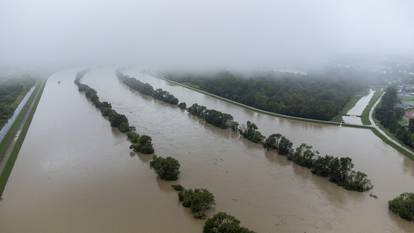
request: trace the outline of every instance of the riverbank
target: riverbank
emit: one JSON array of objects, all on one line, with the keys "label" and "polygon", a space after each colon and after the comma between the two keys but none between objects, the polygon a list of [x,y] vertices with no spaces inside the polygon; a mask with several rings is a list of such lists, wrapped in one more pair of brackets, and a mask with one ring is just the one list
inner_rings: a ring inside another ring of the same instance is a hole
[{"label": "riverbank", "polygon": [[[381,101],[383,95],[384,95],[385,91],[381,90],[380,89],[378,96],[379,97],[374,98],[377,93],[375,93],[373,98],[371,100],[375,100],[371,105],[369,109],[367,106],[366,111],[368,108],[369,112],[369,124],[372,124],[372,130],[376,136],[377,136],[386,143],[392,147],[399,152],[411,159],[414,160],[414,151],[406,146],[385,129],[379,122],[375,120],[373,115],[376,107]],[[365,109],[364,112],[365,114]]]},{"label": "riverbank", "polygon": [[232,100],[213,94],[197,88],[181,83],[161,77],[158,77],[172,84],[181,86],[198,92],[207,95],[224,101],[256,112],[278,117],[294,120],[298,121],[315,123],[319,124],[332,125],[348,127],[360,128],[364,128],[368,129],[372,128],[370,126],[351,124],[342,124],[338,122],[332,121],[327,121],[311,119],[292,116],[276,113],[263,110],[252,107]]},{"label": "riverbank", "polygon": [[0,152],[3,158],[0,163],[0,198],[7,183],[8,178],[12,170],[18,154],[22,145],[38,104],[42,95],[42,93],[47,80],[37,81],[36,88],[16,119],[6,136],[4,138],[0,145]]},{"label": "riverbank", "polygon": [[380,90],[376,90],[373,96],[366,107],[362,113],[361,118],[362,123],[365,125],[372,125],[370,120],[369,118],[371,110],[371,108],[372,110],[374,105],[382,95],[384,92],[381,88]]}]

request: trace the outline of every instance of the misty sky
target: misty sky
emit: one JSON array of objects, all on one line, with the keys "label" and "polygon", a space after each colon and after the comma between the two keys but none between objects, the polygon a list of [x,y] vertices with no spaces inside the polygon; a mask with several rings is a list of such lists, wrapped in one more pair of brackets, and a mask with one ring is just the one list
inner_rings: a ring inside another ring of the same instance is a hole
[{"label": "misty sky", "polygon": [[281,66],[292,63],[301,64],[317,64],[346,55],[414,55],[414,1],[410,0],[207,0],[151,0],[145,1],[128,0],[0,0],[0,65],[44,65],[111,64],[165,65],[258,67],[263,66]]}]

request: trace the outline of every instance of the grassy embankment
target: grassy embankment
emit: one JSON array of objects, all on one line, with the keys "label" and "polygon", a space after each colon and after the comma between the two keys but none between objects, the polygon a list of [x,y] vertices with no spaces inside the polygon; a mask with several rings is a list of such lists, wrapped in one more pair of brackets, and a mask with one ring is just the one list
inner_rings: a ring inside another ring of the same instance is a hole
[{"label": "grassy embankment", "polygon": [[[42,81],[37,81],[36,88],[25,105],[22,109],[20,113],[17,117],[14,123],[0,144],[0,154],[3,156],[14,139],[18,130],[19,130],[21,124],[24,124],[16,141],[14,148],[13,148],[10,156],[7,161],[3,161],[6,163],[4,168],[0,175],[0,197],[1,197],[15,162],[28,130],[36,109],[42,95],[42,93],[46,83],[46,80]],[[23,121],[29,110],[31,110],[27,119],[24,123]],[[33,102],[34,106],[30,108]]]},{"label": "grassy embankment", "polygon": [[[198,92],[207,95],[224,101],[230,103],[237,105],[246,109],[265,114],[277,117],[289,119],[294,120],[314,123],[321,124],[334,125],[339,126],[340,124],[339,122],[331,121],[316,120],[314,119],[304,118],[286,115],[267,111],[255,108],[226,98],[210,93],[190,85],[170,80],[168,80],[170,79],[160,78],[172,84],[181,86]],[[363,128],[370,128],[370,126],[357,125],[353,124],[342,124],[342,126],[350,127]]]},{"label": "grassy embankment", "polygon": [[374,123],[379,127],[381,131],[391,138],[397,142],[398,142],[402,145],[397,144],[386,137],[376,128],[373,127],[371,128],[374,134],[378,137],[385,143],[389,145],[399,152],[403,154],[409,158],[414,160],[414,151],[410,148],[404,145],[404,143],[402,142],[380,124],[380,122],[376,121],[373,115],[373,120],[376,122],[371,122],[369,118],[369,116],[370,112],[374,105],[382,95],[385,91],[381,89],[382,90],[376,90],[376,91],[370,101],[366,108],[364,110],[361,118],[364,125],[371,125]]},{"label": "grassy embankment", "polygon": [[362,115],[361,116],[361,120],[364,125],[371,125],[371,123],[369,119],[369,114],[373,106],[381,96],[382,95],[384,91],[382,90],[375,90],[375,92],[373,96],[366,107],[363,111]]}]

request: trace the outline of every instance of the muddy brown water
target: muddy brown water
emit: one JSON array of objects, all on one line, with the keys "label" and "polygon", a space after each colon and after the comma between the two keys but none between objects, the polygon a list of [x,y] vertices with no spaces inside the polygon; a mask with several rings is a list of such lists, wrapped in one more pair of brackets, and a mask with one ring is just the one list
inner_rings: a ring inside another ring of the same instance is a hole
[{"label": "muddy brown water", "polygon": [[[238,122],[253,121],[265,135],[276,132],[284,134],[297,144],[304,142],[314,145],[320,152],[352,157],[357,169],[367,172],[375,187],[371,192],[379,196],[376,200],[367,194],[347,191],[321,178],[275,154],[266,152],[260,147],[238,137],[230,132],[210,126],[176,108],[131,91],[116,79],[113,68],[99,68],[88,73],[82,81],[97,90],[101,99],[110,101],[116,110],[126,115],[138,131],[151,135],[157,154],[174,156],[180,161],[182,168],[179,182],[188,187],[205,187],[215,194],[217,204],[214,211],[225,211],[239,218],[243,225],[260,233],[286,232],[344,232],[414,232],[414,224],[402,220],[387,211],[387,201],[402,192],[414,191],[414,163],[381,141],[370,130],[314,124],[277,118],[253,112],[236,106],[141,73],[136,69],[130,69],[125,72],[142,80],[169,91],[188,104],[197,103],[232,114]],[[0,233],[27,232],[122,232],[169,233],[202,232],[203,221],[193,219],[190,213],[179,205],[176,194],[168,187],[171,183],[159,181],[148,165],[149,156],[135,155],[130,154],[125,136],[110,128],[109,124],[85,97],[79,93],[73,82],[76,70],[58,72],[49,79],[25,141],[0,204]]]}]

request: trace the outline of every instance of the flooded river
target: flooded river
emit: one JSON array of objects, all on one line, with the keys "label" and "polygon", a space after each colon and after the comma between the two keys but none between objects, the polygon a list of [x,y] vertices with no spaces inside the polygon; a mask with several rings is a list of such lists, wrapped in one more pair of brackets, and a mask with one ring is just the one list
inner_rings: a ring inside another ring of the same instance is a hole
[{"label": "flooded river", "polygon": [[[84,77],[83,82],[96,89],[102,100],[110,101],[117,111],[126,115],[138,131],[152,136],[156,153],[164,156],[169,155],[178,159],[182,167],[179,182],[185,186],[206,188],[215,195],[217,204],[214,211],[225,211],[241,220],[241,224],[260,233],[287,232],[310,233],[339,232],[343,233],[414,232],[414,224],[403,221],[388,211],[387,201],[402,192],[414,191],[414,163],[384,143],[369,130],[316,124],[277,118],[253,112],[147,75],[141,74],[138,69],[130,69],[125,72],[151,84],[156,88],[163,88],[188,104],[197,103],[231,114],[241,123],[250,120],[257,124],[261,132],[267,135],[277,132],[284,134],[297,145],[302,142],[313,145],[322,153],[353,157],[356,169],[366,172],[374,185],[373,193],[378,195],[378,199],[370,198],[368,194],[346,191],[323,178],[312,175],[308,170],[290,163],[283,157],[266,151],[261,147],[242,139],[228,131],[210,126],[179,109],[131,91],[116,79],[113,68],[94,69]],[[148,164],[149,157],[130,154],[126,137],[111,129],[109,124],[86,98],[78,92],[73,82],[76,70],[60,72],[52,76],[47,84],[25,141],[0,203],[0,233],[39,232],[75,232],[100,233],[104,232],[187,233],[202,232],[203,221],[193,219],[192,215],[178,204],[176,193],[169,187],[170,183],[158,180]]]}]

